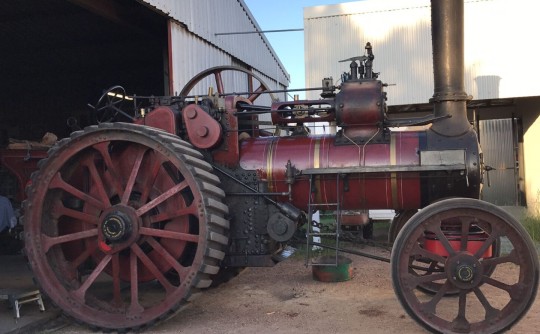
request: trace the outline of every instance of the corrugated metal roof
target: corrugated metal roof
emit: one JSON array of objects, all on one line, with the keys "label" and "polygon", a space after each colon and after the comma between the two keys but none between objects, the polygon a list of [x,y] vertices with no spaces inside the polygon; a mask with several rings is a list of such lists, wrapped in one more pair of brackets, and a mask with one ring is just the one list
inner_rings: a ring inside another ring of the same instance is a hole
[{"label": "corrugated metal roof", "polygon": [[[337,61],[364,54],[364,46],[367,41],[372,43],[375,56],[374,69],[381,72],[381,78],[384,82],[397,85],[388,87],[389,104],[425,103],[433,94],[433,78],[430,21],[430,2],[426,0],[367,0],[356,2],[304,8],[306,71],[306,85],[310,87],[319,86],[321,78],[332,76],[335,83],[343,71],[348,71],[348,64]],[[540,50],[538,43],[531,42],[529,33],[540,31],[540,21],[536,17],[540,10],[540,2],[531,0],[480,0],[465,2],[465,85],[467,93],[481,99],[515,97],[540,95],[540,91],[534,83],[540,75],[540,68],[534,58]],[[316,93],[310,93],[308,97],[317,98]]]},{"label": "corrugated metal roof", "polygon": [[[216,37],[215,33],[224,32],[240,32],[261,30],[250,11],[242,0],[222,0],[218,1],[208,0],[142,0],[181,24],[189,31],[208,43],[241,60],[250,66],[272,77],[286,87],[289,81],[289,75],[268,41],[263,34],[221,35]],[[276,67],[280,69],[276,74]]]}]

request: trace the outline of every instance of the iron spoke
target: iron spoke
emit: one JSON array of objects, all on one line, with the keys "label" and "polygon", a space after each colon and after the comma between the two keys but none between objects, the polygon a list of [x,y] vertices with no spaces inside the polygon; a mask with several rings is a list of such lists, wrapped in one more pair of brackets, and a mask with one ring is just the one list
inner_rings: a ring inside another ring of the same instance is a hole
[{"label": "iron spoke", "polygon": [[65,216],[73,218],[81,222],[96,226],[98,225],[99,221],[98,217],[79,211],[67,208],[61,202],[57,202],[53,207],[51,211],[53,217],[58,218],[62,216]]},{"label": "iron spoke", "polygon": [[122,305],[121,289],[120,282],[120,272],[119,253],[115,253],[112,257],[112,263],[111,261],[112,267],[113,289],[113,303],[118,307]]},{"label": "iron spoke", "polygon": [[481,264],[484,266],[493,266],[493,267],[503,263],[513,263],[519,265],[519,260],[516,252],[514,248],[508,255],[483,259],[481,260]]},{"label": "iron spoke", "polygon": [[[449,256],[452,256],[456,254],[455,250],[454,250],[446,236],[442,231],[441,226],[442,222],[438,218],[439,223],[437,227],[433,230],[431,232],[435,233],[438,239],[444,247],[447,252],[448,252]],[[434,219],[437,218],[435,215]]]},{"label": "iron spoke", "polygon": [[214,72],[214,75],[216,83],[217,88],[216,86],[217,92],[220,94],[224,94],[225,92],[222,77],[221,75],[222,71],[220,70]]},{"label": "iron spoke", "polygon": [[106,208],[107,204],[102,202],[95,198],[83,192],[64,181],[58,172],[51,181],[50,186],[51,190],[56,188],[61,189],[79,199],[97,208],[102,210]]},{"label": "iron spoke", "polygon": [[110,200],[108,196],[104,186],[103,181],[95,165],[94,160],[94,156],[92,155],[81,163],[88,168],[91,177],[97,190],[97,192],[101,200],[106,206],[110,206]]},{"label": "iron spoke", "polygon": [[147,239],[148,242],[154,249],[156,251],[171,265],[178,274],[180,279],[180,283],[182,283],[188,273],[188,269],[180,264],[166,249],[153,238],[152,237]]},{"label": "iron spoke", "polygon": [[44,234],[41,235],[41,239],[43,250],[46,254],[52,246],[59,244],[88,238],[92,237],[97,236],[98,232],[97,229],[90,229],[92,230],[87,230],[80,232],[73,233],[55,237],[50,237]]},{"label": "iron spoke", "polygon": [[73,292],[74,296],[76,296],[78,300],[84,301],[84,297],[88,288],[92,285],[108,264],[110,261],[112,257],[111,255],[106,255],[100,262],[96,268],[94,269],[90,275],[78,289]]},{"label": "iron spoke", "polygon": [[144,308],[140,305],[139,300],[138,272],[137,257],[134,251],[130,252],[130,295],[131,301],[129,309],[129,314],[139,314],[143,312]]},{"label": "iron spoke", "polygon": [[93,146],[102,156],[107,167],[107,170],[110,176],[110,180],[118,196],[123,196],[123,188],[121,184],[120,180],[122,180],[121,176],[117,173],[113,162],[109,152],[109,142],[102,142]]},{"label": "iron spoke", "polygon": [[500,310],[497,309],[491,306],[491,305],[479,287],[475,287],[473,290],[476,296],[484,308],[485,312],[485,320],[490,320],[495,318],[499,315],[500,311]]},{"label": "iron spoke", "polygon": [[86,261],[95,250],[98,244],[94,243],[89,243],[83,252],[77,256],[77,258],[70,262],[71,267],[75,270],[84,262]]},{"label": "iron spoke", "polygon": [[462,251],[462,252],[467,250],[468,239],[469,235],[470,225],[472,219],[468,217],[466,217],[463,222],[462,220],[461,229],[461,234],[460,251]]},{"label": "iron spoke", "polygon": [[493,231],[492,233],[485,241],[482,245],[477,251],[474,255],[477,259],[480,259],[486,251],[500,236],[500,232]]},{"label": "iron spoke", "polygon": [[458,314],[452,322],[452,329],[457,332],[470,332],[470,324],[466,317],[466,312],[467,304],[466,306],[467,290],[460,290],[459,294],[458,309]]},{"label": "iron spoke", "polygon": [[431,252],[426,249],[421,247],[420,247],[417,243],[411,253],[411,256],[418,255],[424,258],[427,258],[433,261],[433,262],[442,263],[444,264],[446,262],[446,258],[435,253]]},{"label": "iron spoke", "polygon": [[154,224],[160,222],[170,220],[181,217],[189,215],[195,215],[197,210],[196,206],[192,205],[186,208],[182,208],[172,212],[164,212],[150,217],[149,220],[150,224]]},{"label": "iron spoke", "polygon": [[131,249],[137,256],[145,266],[154,276],[161,284],[168,294],[173,292],[174,287],[164,276],[159,269],[152,261],[142,250],[136,243],[131,245]]},{"label": "iron spoke", "polygon": [[137,176],[139,172],[144,155],[146,152],[146,148],[138,148],[136,155],[134,163],[129,177],[125,187],[124,192],[122,196],[121,203],[125,205],[127,204],[130,198]]},{"label": "iron spoke", "polygon": [[248,100],[252,102],[256,99],[261,95],[261,93],[265,91],[265,88],[263,84],[259,84],[261,85],[254,91],[253,92],[248,98]]},{"label": "iron spoke", "polygon": [[483,276],[483,282],[490,285],[502,290],[506,291],[510,296],[513,299],[514,286],[509,285],[500,281],[494,279],[488,276]]},{"label": "iron spoke", "polygon": [[199,243],[199,235],[190,234],[167,230],[149,228],[145,227],[140,227],[140,234],[143,235],[172,239],[186,241],[195,243]]},{"label": "iron spoke", "polygon": [[179,192],[183,190],[188,187],[187,181],[182,181],[181,183],[177,184],[154,199],[148,203],[139,208],[136,212],[137,216],[141,216],[158,205],[177,194]]},{"label": "iron spoke", "polygon": [[436,307],[437,305],[441,300],[449,289],[451,285],[449,281],[446,281],[440,288],[430,301],[427,302],[422,304],[423,309],[433,314],[437,313],[436,312]]},{"label": "iron spoke", "polygon": [[[141,176],[142,180],[142,184],[141,203],[146,203],[150,192],[154,184],[163,163],[163,161],[160,155],[154,154],[151,159],[147,159],[152,162],[152,165],[144,171]],[[146,170],[150,172],[145,173]]]},{"label": "iron spoke", "polygon": [[413,287],[415,287],[423,283],[427,283],[432,282],[439,280],[446,279],[447,277],[446,273],[429,274],[425,275],[417,276],[419,275],[413,275],[409,273],[406,279],[406,283]]}]

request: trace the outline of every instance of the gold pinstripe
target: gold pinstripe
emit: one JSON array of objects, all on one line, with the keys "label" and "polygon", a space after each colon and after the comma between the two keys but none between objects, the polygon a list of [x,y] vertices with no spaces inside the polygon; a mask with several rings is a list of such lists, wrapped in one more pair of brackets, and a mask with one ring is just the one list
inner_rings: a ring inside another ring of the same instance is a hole
[{"label": "gold pinstripe", "polygon": [[[322,139],[318,138],[314,140],[313,165],[313,168],[320,168],[320,152],[321,140]],[[322,203],[322,191],[320,175],[316,175],[318,176],[315,176],[315,188],[316,194],[315,199],[316,203]]]},{"label": "gold pinstripe", "polygon": [[[391,180],[391,197],[393,208],[398,208],[398,200],[397,177],[397,173],[394,172],[390,174]],[[394,132],[392,135],[391,133],[390,144],[390,165],[395,166],[397,163],[396,140],[396,135]]]},{"label": "gold pinstripe", "polygon": [[267,181],[269,193],[274,191],[273,178],[273,159],[274,151],[276,140],[272,140],[268,147],[266,166],[267,176]]}]

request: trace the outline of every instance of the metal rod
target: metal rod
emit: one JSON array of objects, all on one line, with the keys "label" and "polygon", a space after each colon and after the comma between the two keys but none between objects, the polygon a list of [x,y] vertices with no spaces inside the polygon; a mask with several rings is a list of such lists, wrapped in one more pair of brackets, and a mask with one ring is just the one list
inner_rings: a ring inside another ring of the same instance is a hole
[{"label": "metal rod", "polygon": [[[233,180],[247,189],[253,192],[253,195],[258,195],[259,191],[251,187],[235,177],[226,171],[214,164],[212,164],[212,167],[221,173]],[[263,195],[262,195],[266,200],[275,205],[278,206],[278,203],[267,196]]]},{"label": "metal rod", "polygon": [[[313,88],[304,88],[292,89],[272,90],[260,91],[252,92],[246,91],[248,92],[236,92],[219,94],[219,96],[245,95],[260,94],[281,93],[295,92],[306,91],[312,91],[319,90],[328,89],[328,87],[317,87]],[[197,96],[201,97],[200,93],[199,95],[193,95],[185,96],[185,98],[193,98]],[[320,101],[324,103],[325,99]],[[337,87],[333,87],[331,88],[337,89]]]},{"label": "metal rod", "polygon": [[289,194],[289,192],[257,192],[253,193],[237,192],[227,192],[226,195],[231,196],[288,196]]},{"label": "metal rod", "polygon": [[304,31],[304,29],[302,28],[299,28],[295,29],[289,29],[269,30],[260,30],[250,31],[236,32],[216,33],[215,32],[215,36],[226,35],[232,35],[245,34],[264,33],[286,32],[300,31]]},{"label": "metal rod", "polygon": [[341,252],[348,253],[381,261],[385,262],[390,263],[390,259],[371,254],[359,251],[348,249],[330,246],[319,243],[314,242],[310,242],[309,241],[308,246],[314,245],[312,246],[317,246],[330,249],[336,250]]},{"label": "metal rod", "polygon": [[[286,89],[276,90],[256,91],[236,92],[219,94],[219,96],[247,95],[260,94],[280,93],[299,92],[305,91],[328,90],[328,87],[315,87],[313,88],[308,88]],[[204,96],[200,94],[195,95],[181,96],[159,96],[153,95],[149,96],[139,95],[136,96],[137,99],[152,99],[167,98],[173,100],[177,99],[180,100],[187,98],[192,98]],[[328,103],[325,99],[321,100],[321,104]],[[329,87],[334,90],[339,88],[335,86]]]}]

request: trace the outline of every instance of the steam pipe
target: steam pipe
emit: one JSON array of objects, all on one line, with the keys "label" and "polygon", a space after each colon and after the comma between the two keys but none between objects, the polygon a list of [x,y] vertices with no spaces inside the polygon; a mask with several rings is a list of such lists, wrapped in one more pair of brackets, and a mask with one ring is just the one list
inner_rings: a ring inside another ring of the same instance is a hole
[{"label": "steam pipe", "polygon": [[434,105],[434,118],[438,120],[433,122],[432,130],[441,135],[452,137],[462,135],[470,130],[471,126],[467,118],[466,102],[471,98],[464,92],[464,0],[431,0],[431,7],[432,36],[434,81],[434,95],[430,100]]}]

